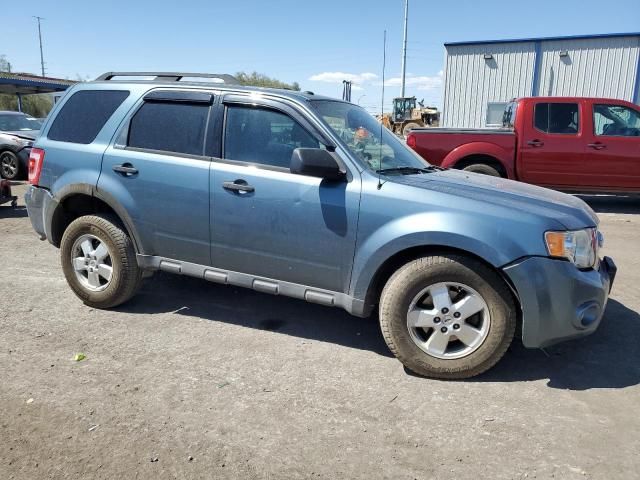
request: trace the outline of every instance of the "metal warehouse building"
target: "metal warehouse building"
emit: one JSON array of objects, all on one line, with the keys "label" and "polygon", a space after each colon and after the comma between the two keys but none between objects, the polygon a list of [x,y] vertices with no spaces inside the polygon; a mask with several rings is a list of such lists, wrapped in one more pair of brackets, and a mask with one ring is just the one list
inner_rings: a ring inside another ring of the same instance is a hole
[{"label": "metal warehouse building", "polygon": [[616,98],[638,103],[640,99],[640,33],[625,33],[599,35],[449,43],[445,44],[446,51],[442,126],[478,128],[500,125],[504,105],[512,98],[522,96],[586,96]]}]

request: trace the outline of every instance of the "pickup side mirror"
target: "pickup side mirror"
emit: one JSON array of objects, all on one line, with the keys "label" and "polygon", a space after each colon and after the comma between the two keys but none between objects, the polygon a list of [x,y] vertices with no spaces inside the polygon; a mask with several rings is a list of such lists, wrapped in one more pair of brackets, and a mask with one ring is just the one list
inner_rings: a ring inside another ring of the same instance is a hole
[{"label": "pickup side mirror", "polygon": [[335,181],[340,180],[344,180],[346,175],[341,169],[336,159],[326,150],[318,148],[297,148],[293,151],[290,166],[291,173],[306,175]]}]

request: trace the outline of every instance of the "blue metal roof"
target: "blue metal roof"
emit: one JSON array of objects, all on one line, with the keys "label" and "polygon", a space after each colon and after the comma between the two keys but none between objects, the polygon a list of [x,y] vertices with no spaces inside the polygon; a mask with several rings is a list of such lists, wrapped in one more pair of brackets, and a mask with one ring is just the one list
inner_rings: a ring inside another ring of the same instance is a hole
[{"label": "blue metal roof", "polygon": [[640,32],[630,32],[626,33],[616,33],[602,34],[580,35],[566,36],[544,37],[537,37],[514,39],[488,40],[474,41],[448,42],[444,43],[445,47],[450,46],[473,45],[499,44],[506,43],[521,43],[528,42],[551,41],[563,40],[586,39],[611,38],[618,37],[640,37]]}]

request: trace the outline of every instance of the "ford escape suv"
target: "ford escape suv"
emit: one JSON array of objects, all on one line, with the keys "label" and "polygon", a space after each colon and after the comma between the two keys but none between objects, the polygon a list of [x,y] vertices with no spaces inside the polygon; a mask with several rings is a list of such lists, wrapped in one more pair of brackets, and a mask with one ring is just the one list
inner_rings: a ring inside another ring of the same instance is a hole
[{"label": "ford escape suv", "polygon": [[85,304],[98,308],[112,308],[132,298],[144,277],[157,270],[343,308],[354,315],[367,317],[377,310],[382,333],[391,351],[412,371],[434,378],[462,378],[479,374],[497,363],[511,343],[518,324],[524,346],[535,348],[594,332],[601,320],[616,271],[613,261],[598,254],[603,241],[596,216],[586,204],[572,196],[508,180],[430,166],[362,109],[349,103],[308,93],[237,86],[232,77],[223,75],[110,73],[71,88],[50,114],[30,154],[27,205],[33,227],[41,237],[60,249],[62,269],[70,287]]}]

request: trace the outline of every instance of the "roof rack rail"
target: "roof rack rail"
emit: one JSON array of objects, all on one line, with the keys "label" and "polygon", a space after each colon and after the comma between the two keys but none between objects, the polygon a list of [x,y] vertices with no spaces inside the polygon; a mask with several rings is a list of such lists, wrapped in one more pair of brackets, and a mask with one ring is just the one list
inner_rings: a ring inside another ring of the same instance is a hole
[{"label": "roof rack rail", "polygon": [[107,72],[96,78],[95,81],[103,81],[118,80],[118,77],[153,77],[151,81],[174,81],[176,82],[185,81],[201,83],[221,83],[229,85],[239,85],[240,83],[235,76],[227,74],[194,73],[174,72]]}]

